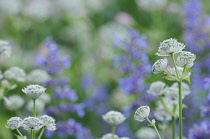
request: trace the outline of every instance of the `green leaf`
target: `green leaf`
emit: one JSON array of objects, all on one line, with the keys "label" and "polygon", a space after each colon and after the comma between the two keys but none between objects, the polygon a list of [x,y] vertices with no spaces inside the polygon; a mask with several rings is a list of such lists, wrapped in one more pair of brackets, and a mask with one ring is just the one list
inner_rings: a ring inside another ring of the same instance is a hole
[{"label": "green leaf", "polygon": [[189,83],[190,85],[191,83],[190,77],[188,77],[184,79]]}]

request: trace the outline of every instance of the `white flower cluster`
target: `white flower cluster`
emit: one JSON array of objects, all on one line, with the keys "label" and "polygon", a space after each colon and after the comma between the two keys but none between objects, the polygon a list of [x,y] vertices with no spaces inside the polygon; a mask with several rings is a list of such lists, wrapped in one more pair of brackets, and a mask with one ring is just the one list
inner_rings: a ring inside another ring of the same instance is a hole
[{"label": "white flower cluster", "polygon": [[137,139],[153,139],[157,137],[156,131],[152,128],[146,127],[144,127],[140,129],[136,132],[135,136],[136,134]]},{"label": "white flower cluster", "polygon": [[41,69],[34,69],[36,70],[32,70],[27,76],[27,81],[31,83],[42,84],[49,80],[50,78],[49,74],[45,71]]},{"label": "white flower cluster", "polygon": [[105,121],[109,124],[113,126],[119,125],[120,124],[126,119],[122,113],[120,112],[114,111],[110,111],[108,112],[104,115],[102,117],[104,120]]},{"label": "white flower cluster", "polygon": [[3,57],[9,57],[11,54],[11,47],[10,47],[8,42],[6,41],[0,40],[0,56]]},{"label": "white flower cluster", "polygon": [[[185,45],[179,42],[175,39],[171,39],[173,38],[165,40],[162,42],[161,42],[157,52],[156,55],[161,56],[166,56],[164,59],[160,59],[155,62],[152,67],[152,72],[155,74],[164,72],[162,73],[166,74],[165,78],[169,80],[175,81],[179,81],[186,80],[189,82],[190,82],[190,76],[192,71],[190,69],[193,65],[196,58],[195,54],[186,51],[182,51],[185,47]],[[167,58],[166,58],[167,56],[171,56],[174,67],[170,67],[168,62],[169,62]],[[174,54],[177,54],[176,59],[174,59]]]},{"label": "white flower cluster", "polygon": [[20,109],[23,105],[24,104],[24,100],[21,96],[17,95],[14,95],[10,96],[8,98],[4,97],[5,103],[6,108],[9,110],[16,110]]},{"label": "white flower cluster", "polygon": [[18,67],[12,67],[4,72],[4,76],[6,79],[13,80],[20,82],[25,82],[26,74],[24,70],[22,68]]},{"label": "white flower cluster", "polygon": [[[178,93],[179,95],[178,88],[178,83],[175,83],[170,86],[168,86],[164,83],[160,81],[156,81],[158,82],[153,82],[150,86],[149,90],[146,92],[153,95],[158,96],[161,98],[162,102],[160,101],[157,102],[157,107],[154,112],[154,115],[157,120],[164,121],[171,120],[171,113],[173,113],[174,107],[176,105],[178,105]],[[181,84],[182,86],[182,98],[183,100],[185,96],[190,94],[190,90],[189,86],[185,83],[182,82]],[[177,106],[175,113],[173,114],[178,115],[178,108]],[[166,104],[164,108],[163,103]],[[169,111],[166,111],[165,107],[167,107],[167,110]]]},{"label": "white flower cluster", "polygon": [[28,130],[38,130],[42,128],[43,127],[47,127],[45,128],[51,131],[57,130],[56,129],[55,121],[52,117],[45,115],[42,116],[38,118],[36,117],[28,117],[22,120],[20,117],[13,117],[8,120],[6,126],[5,124],[6,128],[15,129],[17,129],[21,127],[23,127],[23,129]]},{"label": "white flower cluster", "polygon": [[45,93],[46,88],[43,87],[39,85],[30,85],[25,88],[21,90],[25,93],[25,94],[33,99],[37,99],[39,97],[44,93]]},{"label": "white flower cluster", "polygon": [[113,138],[112,133],[108,133],[106,134],[103,136],[101,136],[103,137],[99,139],[129,139],[128,137],[121,137],[121,138],[117,135],[115,133],[114,137],[115,138]]}]

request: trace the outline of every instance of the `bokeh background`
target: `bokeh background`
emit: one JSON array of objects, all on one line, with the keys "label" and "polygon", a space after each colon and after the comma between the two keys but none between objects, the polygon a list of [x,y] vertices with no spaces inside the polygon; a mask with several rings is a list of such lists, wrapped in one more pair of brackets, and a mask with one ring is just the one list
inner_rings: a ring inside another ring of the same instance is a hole
[{"label": "bokeh background", "polygon": [[[184,112],[184,133],[187,138],[192,130],[198,127],[206,132],[210,131],[200,127],[202,122],[209,120],[208,108],[210,101],[208,94],[208,86],[210,70],[210,38],[210,8],[209,10],[210,1],[194,0],[0,0],[0,39],[8,41],[12,49],[12,57],[5,59],[0,59],[1,68],[2,72],[11,67],[17,66],[22,68],[28,73],[34,69],[44,69],[52,78],[52,80],[44,84],[48,88],[47,92],[51,97],[51,101],[42,107],[39,113],[47,113],[55,117],[58,129],[55,133],[47,132],[43,138],[86,139],[99,138],[106,133],[111,132],[111,128],[102,120],[101,115],[112,109],[120,111],[126,115],[127,120],[116,129],[119,136],[125,136],[135,139],[136,132],[142,127],[147,126],[147,123],[140,124],[134,121],[133,116],[134,110],[142,105],[148,105],[153,106],[156,99],[148,95],[146,91],[151,83],[160,79],[169,85],[172,83],[162,78],[162,75],[154,75],[151,71],[151,65],[159,58],[154,55],[160,42],[169,38],[174,38],[186,44],[186,49],[196,54],[197,58],[193,68],[194,72],[191,81],[191,94],[184,99],[184,103],[189,106]],[[20,89],[25,86],[30,82],[18,83],[18,87],[7,94],[7,96],[15,94],[19,95],[25,99],[25,105],[20,109],[16,111],[11,111],[5,108],[5,101],[0,99],[0,139],[13,139],[13,132],[5,127],[6,120],[15,115],[27,116],[32,113],[26,108],[28,104],[27,98]],[[140,42],[139,49],[124,51],[119,47],[119,36],[126,36],[126,33]],[[122,62],[119,58],[131,54],[140,55],[137,59],[127,59]],[[167,131],[164,136],[168,137]],[[134,68],[129,71],[129,67]],[[161,124],[168,122],[158,122]]]}]

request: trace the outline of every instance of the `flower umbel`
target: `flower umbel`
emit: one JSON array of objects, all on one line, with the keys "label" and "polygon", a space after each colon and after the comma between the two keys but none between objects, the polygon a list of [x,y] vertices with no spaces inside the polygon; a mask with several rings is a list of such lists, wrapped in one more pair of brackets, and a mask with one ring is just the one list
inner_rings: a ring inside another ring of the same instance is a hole
[{"label": "flower umbel", "polygon": [[164,41],[160,43],[160,45],[158,49],[158,53],[157,51],[156,55],[161,56],[168,56],[172,53],[174,53],[182,51],[185,47],[185,45],[179,42],[175,39],[169,38],[171,39],[164,40]]},{"label": "flower umbel", "polygon": [[28,117],[24,119],[22,125],[22,127],[26,130],[38,130],[42,128],[43,126],[42,122],[39,118],[33,117]]},{"label": "flower umbel", "polygon": [[150,86],[149,90],[147,90],[147,93],[154,95],[158,96],[156,95],[162,95],[165,91],[166,84],[164,82],[158,81],[157,82],[153,82]]},{"label": "flower umbel", "polygon": [[150,111],[150,110],[149,106],[142,106],[138,108],[135,113],[134,118],[136,120],[140,122],[144,121],[147,117],[148,118]]},{"label": "flower umbel", "polygon": [[27,95],[33,99],[36,99],[40,96],[45,92],[46,88],[43,87],[39,85],[30,85],[25,88],[21,90]]},{"label": "flower umbel", "polygon": [[186,65],[187,68],[191,68],[193,65],[193,63],[196,58],[195,54],[191,53],[192,52],[182,51],[178,57],[177,56],[177,61],[176,62],[178,66],[185,67]]},{"label": "flower umbel", "polygon": [[9,128],[13,130],[14,129],[18,129],[22,124],[22,119],[19,117],[13,117],[8,120],[6,126],[5,124],[6,128]]},{"label": "flower umbel", "polygon": [[107,123],[113,126],[119,125],[120,124],[126,119],[122,113],[120,112],[114,111],[110,111],[108,112],[104,115],[102,117]]},{"label": "flower umbel", "polygon": [[49,131],[53,131],[56,130],[55,119],[47,115],[43,115],[38,119],[40,119],[44,127],[45,125],[46,129],[51,130]]}]

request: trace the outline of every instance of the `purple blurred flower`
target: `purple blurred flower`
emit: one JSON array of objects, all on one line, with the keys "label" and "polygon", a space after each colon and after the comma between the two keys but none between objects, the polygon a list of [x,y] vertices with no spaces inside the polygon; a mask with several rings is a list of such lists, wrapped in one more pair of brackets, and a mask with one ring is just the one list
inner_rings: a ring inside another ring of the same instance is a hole
[{"label": "purple blurred flower", "polygon": [[135,30],[129,30],[128,33],[128,38],[126,38],[118,36],[114,45],[115,46],[117,50],[121,50],[122,53],[114,57],[114,66],[117,68],[121,69],[122,73],[126,75],[126,76],[118,80],[119,85],[119,89],[126,94],[130,94],[142,92],[145,88],[144,87],[144,79],[148,76],[151,71],[151,65],[149,64],[149,60],[146,51],[147,44],[146,37],[142,35],[139,35],[137,31]]},{"label": "purple blurred flower", "polygon": [[190,130],[189,134],[189,138],[192,139],[209,139],[210,135],[210,125],[209,121],[205,121],[203,122],[199,125],[195,125],[193,129]]}]

